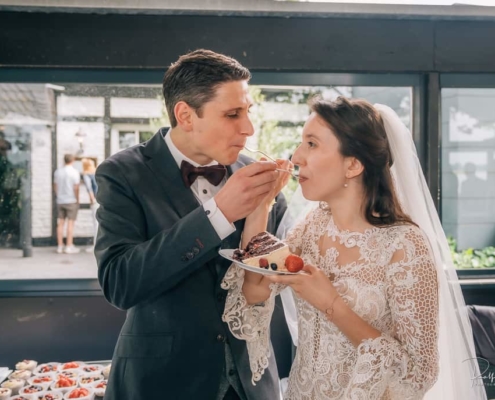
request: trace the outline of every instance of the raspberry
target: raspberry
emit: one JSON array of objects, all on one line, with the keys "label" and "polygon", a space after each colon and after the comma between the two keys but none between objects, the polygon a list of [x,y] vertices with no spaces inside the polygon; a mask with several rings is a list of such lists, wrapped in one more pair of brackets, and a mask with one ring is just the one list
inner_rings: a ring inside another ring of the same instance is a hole
[{"label": "raspberry", "polygon": [[294,272],[292,273],[298,272],[303,269],[304,265],[303,261],[299,256],[291,254],[286,258],[285,262],[285,266],[289,272]]},{"label": "raspberry", "polygon": [[259,261],[259,265],[262,269],[263,268],[267,269],[269,265],[268,260],[265,258],[260,258]]}]

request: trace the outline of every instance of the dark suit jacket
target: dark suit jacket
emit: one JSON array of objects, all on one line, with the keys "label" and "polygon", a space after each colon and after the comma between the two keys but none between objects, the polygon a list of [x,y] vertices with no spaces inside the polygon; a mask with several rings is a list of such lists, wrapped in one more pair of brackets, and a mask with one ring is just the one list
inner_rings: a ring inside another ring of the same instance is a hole
[{"label": "dark suit jacket", "polygon": [[[221,318],[224,308],[226,293],[219,285],[230,263],[217,255],[220,248],[235,248],[239,246],[244,220],[235,222],[237,231],[224,240],[220,239],[191,190],[184,185],[177,165],[163,139],[167,132],[163,128],[147,142],[120,152],[107,159],[98,167],[96,178],[99,188],[97,199],[100,207],[97,213],[99,228],[95,251],[99,269],[98,274],[103,292],[109,303],[128,312],[114,352],[105,400],[126,400],[155,399],[188,400],[215,399],[225,361],[225,340],[230,344],[237,369],[245,391],[249,400],[277,399],[279,389],[277,368],[273,357],[260,382],[253,387],[245,343],[234,338]],[[269,230],[275,231],[286,208],[285,199],[280,195],[269,219]],[[253,160],[241,155],[236,163],[228,168],[230,174]]]}]

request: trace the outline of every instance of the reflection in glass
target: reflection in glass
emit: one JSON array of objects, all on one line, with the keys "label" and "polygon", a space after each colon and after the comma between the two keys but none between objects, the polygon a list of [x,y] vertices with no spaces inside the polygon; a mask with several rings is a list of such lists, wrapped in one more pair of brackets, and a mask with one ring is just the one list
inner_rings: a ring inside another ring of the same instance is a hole
[{"label": "reflection in glass", "polygon": [[21,182],[22,170],[22,166],[14,162],[11,154],[13,147],[12,142],[6,138],[5,130],[0,133],[0,228],[0,246],[9,247],[18,247],[19,243],[20,227]]},{"label": "reflection in glass", "polygon": [[445,231],[457,242],[458,251],[471,248],[480,249],[495,245],[495,215],[493,211],[495,204],[495,117],[493,110],[495,103],[495,89],[442,89],[442,218]]}]

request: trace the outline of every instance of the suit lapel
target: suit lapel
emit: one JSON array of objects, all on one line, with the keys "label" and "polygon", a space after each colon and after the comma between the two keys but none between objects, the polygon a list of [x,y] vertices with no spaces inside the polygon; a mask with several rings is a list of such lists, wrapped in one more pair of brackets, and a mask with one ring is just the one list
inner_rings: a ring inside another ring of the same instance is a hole
[{"label": "suit lapel", "polygon": [[[165,129],[160,129],[146,144],[143,150],[146,164],[155,176],[164,195],[169,199],[169,203],[176,211],[181,218],[188,214],[200,205],[190,188],[187,188],[184,183],[178,166],[169,149],[164,140],[164,135],[168,133]],[[240,240],[244,225],[245,219],[242,219],[235,222],[236,231],[222,241],[221,248],[236,248],[240,245]],[[210,270],[217,279],[222,279],[230,263],[227,260],[218,258],[207,263]],[[253,161],[244,156],[239,156],[237,162],[227,167],[227,175],[229,177],[238,170]],[[216,262],[220,262],[218,270],[216,267]]]},{"label": "suit lapel", "polygon": [[160,129],[150,140],[146,145],[143,152],[147,159],[145,161],[148,167],[154,174],[162,191],[167,197],[171,206],[175,209],[181,218],[188,214],[200,205],[190,188],[186,187],[181,176],[180,170],[169,150],[164,140],[164,135],[168,133],[164,129]]}]

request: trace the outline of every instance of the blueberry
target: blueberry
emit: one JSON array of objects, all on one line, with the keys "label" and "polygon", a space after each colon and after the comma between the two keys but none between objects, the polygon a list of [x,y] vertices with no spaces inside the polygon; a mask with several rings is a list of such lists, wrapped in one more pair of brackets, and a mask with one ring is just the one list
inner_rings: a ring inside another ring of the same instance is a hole
[{"label": "blueberry", "polygon": [[271,263],[270,266],[272,270],[277,270],[278,267],[276,263]]}]

